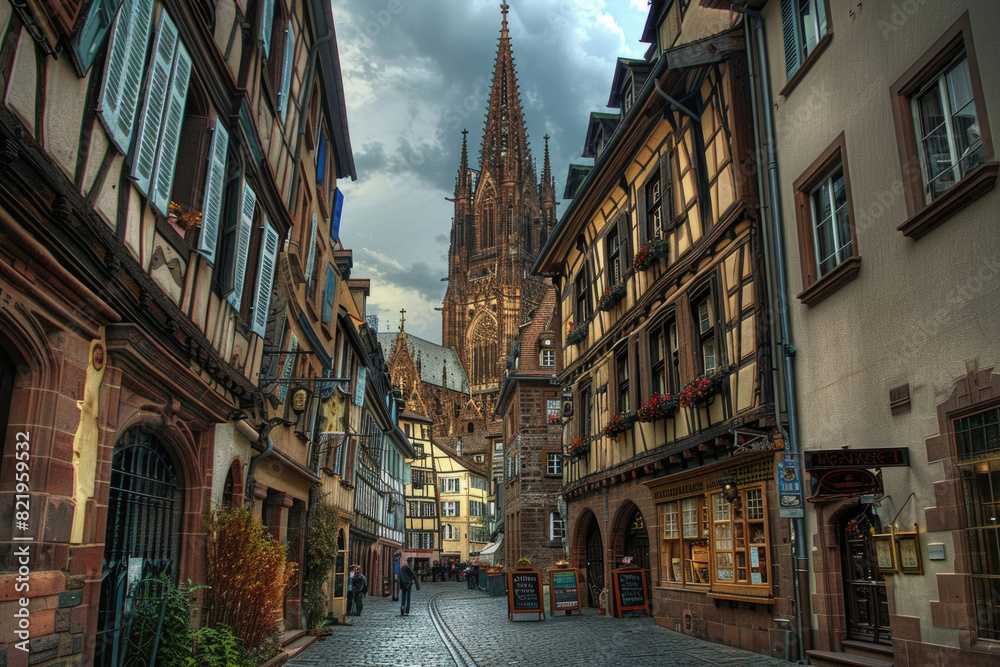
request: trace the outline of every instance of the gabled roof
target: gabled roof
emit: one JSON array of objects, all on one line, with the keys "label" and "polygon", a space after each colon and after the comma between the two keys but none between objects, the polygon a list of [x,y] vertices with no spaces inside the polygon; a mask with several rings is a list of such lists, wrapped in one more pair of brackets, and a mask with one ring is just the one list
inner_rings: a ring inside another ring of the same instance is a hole
[{"label": "gabled roof", "polygon": [[594,150],[599,128],[603,129],[605,137],[610,138],[618,124],[621,116],[619,113],[601,112],[591,112],[582,157],[589,158],[595,157],[596,151]]},{"label": "gabled roof", "polygon": [[[420,380],[425,383],[464,393],[468,393],[469,387],[467,375],[455,349],[442,346],[407,333],[401,339],[406,341],[412,358],[419,368]],[[387,355],[391,355],[392,347],[399,337],[399,332],[378,332],[377,337]]]},{"label": "gabled roof", "polygon": [[638,59],[630,59],[619,57],[616,63],[615,71],[612,83],[610,96],[607,106],[618,110],[621,106],[621,90],[629,75],[632,74],[634,95],[638,94],[654,64]]},{"label": "gabled roof", "polygon": [[583,182],[589,172],[593,169],[593,165],[570,164],[565,185],[563,199],[573,199],[580,186]]}]

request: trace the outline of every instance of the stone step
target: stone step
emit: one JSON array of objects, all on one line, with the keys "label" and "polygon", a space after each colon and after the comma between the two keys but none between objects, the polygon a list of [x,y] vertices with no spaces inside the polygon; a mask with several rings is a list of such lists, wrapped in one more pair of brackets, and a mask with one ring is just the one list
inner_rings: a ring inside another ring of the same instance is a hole
[{"label": "stone step", "polygon": [[806,654],[811,664],[820,667],[894,667],[894,662],[870,656],[853,653],[829,651],[809,650]]}]

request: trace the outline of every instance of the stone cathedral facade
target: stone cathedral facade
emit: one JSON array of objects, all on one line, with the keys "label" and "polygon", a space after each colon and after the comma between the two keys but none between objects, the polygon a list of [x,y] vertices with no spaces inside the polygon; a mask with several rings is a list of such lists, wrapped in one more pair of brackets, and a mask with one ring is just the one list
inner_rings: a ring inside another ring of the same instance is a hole
[{"label": "stone cathedral facade", "polygon": [[529,275],[537,254],[556,223],[556,196],[546,140],[541,179],[531,153],[515,71],[505,3],[498,49],[478,164],[470,164],[467,130],[463,132],[461,157],[454,194],[455,211],[450,237],[448,285],[443,305],[442,347],[400,332],[379,337],[389,354],[393,383],[403,386],[408,409],[434,419],[433,434],[441,438],[464,438],[467,453],[471,454],[501,430],[492,417],[514,339],[541,301],[544,289],[540,278]]}]

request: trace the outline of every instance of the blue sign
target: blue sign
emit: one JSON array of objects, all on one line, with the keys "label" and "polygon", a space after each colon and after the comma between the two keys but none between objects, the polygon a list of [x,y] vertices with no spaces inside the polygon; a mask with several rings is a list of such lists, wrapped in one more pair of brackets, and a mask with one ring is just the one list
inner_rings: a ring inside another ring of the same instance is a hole
[{"label": "blue sign", "polygon": [[339,236],[341,220],[343,210],[344,196],[338,187],[334,192],[330,231],[331,237],[334,241],[339,242]]},{"label": "blue sign", "polygon": [[364,398],[367,368],[363,366],[358,369],[358,375],[354,400],[354,404],[357,406],[362,407],[364,402]]},{"label": "blue sign", "polygon": [[804,514],[801,484],[801,479],[794,461],[790,460],[778,462],[776,477],[778,483],[779,503],[779,515],[783,518],[802,518]]}]

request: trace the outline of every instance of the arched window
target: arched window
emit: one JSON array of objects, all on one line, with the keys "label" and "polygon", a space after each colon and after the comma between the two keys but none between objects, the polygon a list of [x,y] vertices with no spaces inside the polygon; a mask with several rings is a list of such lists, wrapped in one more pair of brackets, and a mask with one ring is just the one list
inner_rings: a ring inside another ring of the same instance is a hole
[{"label": "arched window", "polygon": [[455,539],[454,534],[454,527],[450,524],[443,524],[442,527],[443,535],[443,539],[447,540],[451,540]]},{"label": "arched window", "polygon": [[491,189],[485,193],[479,216],[480,221],[479,250],[485,250],[492,248],[496,242],[496,200],[494,191]]},{"label": "arched window", "polygon": [[497,373],[498,355],[498,329],[496,320],[489,314],[484,314],[475,321],[471,328],[469,344],[471,351],[471,374],[472,384],[477,385],[490,383],[495,377]]}]

